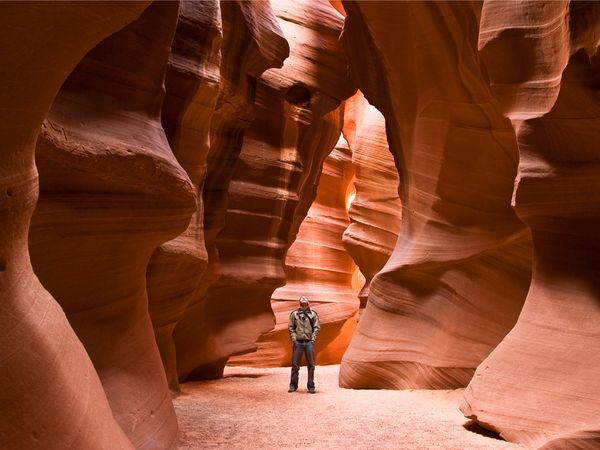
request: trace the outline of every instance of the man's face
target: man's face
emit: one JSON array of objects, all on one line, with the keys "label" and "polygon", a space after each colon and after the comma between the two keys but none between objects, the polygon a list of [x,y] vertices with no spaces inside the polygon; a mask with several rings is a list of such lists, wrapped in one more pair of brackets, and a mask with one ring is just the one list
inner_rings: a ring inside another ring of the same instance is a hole
[{"label": "man's face", "polygon": [[306,310],[309,306],[309,304],[308,300],[300,300],[300,307],[304,310]]}]

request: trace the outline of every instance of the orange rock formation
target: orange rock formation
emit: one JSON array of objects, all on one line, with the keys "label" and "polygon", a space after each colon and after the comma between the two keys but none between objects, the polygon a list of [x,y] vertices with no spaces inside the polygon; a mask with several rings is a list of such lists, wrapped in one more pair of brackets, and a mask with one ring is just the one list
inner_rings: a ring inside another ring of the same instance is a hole
[{"label": "orange rock formation", "polygon": [[271,306],[276,318],[275,328],[258,339],[258,351],[230,360],[232,364],[270,367],[291,365],[291,344],[288,332],[288,315],[298,307],[298,300],[301,295],[309,296],[311,306],[319,315],[321,329],[315,351],[318,364],[338,364],[354,332],[358,307],[357,293],[351,284],[357,266],[345,251],[342,242],[342,236],[349,223],[346,203],[353,174],[352,159],[345,139],[341,138],[334,149],[324,162],[315,199],[298,232],[296,239],[287,252],[284,266],[286,285],[275,290],[271,298]]},{"label": "orange rock formation", "polygon": [[174,154],[180,164],[186,171],[196,190],[198,206],[186,230],[174,239],[161,245],[154,253],[147,269],[147,283],[149,302],[149,311],[154,327],[157,342],[170,387],[173,392],[179,392],[175,345],[173,332],[198,287],[208,261],[203,228],[204,205],[202,193],[207,167],[207,159],[211,143],[210,136],[210,126],[220,87],[220,74],[222,31],[221,13],[218,0],[198,2],[181,2],[177,28],[172,45],[166,77],[166,96],[162,111],[162,123]]},{"label": "orange rock formation", "polygon": [[510,207],[518,156],[513,129],[492,96],[477,53],[477,13],[475,6],[456,2],[344,2],[347,14],[344,42],[361,88],[367,98],[386,115],[388,139],[401,178],[402,224],[394,253],[371,283],[368,303],[359,323],[356,334],[342,362],[340,380],[341,386],[379,388],[451,388],[465,386],[470,380],[475,369],[515,324],[529,284],[529,235]]},{"label": "orange rock formation", "polygon": [[160,122],[165,71],[180,6],[172,2],[157,2],[148,7],[139,19],[99,44],[81,61],[62,86],[46,119],[36,151],[40,180],[40,199],[32,221],[30,247],[34,269],[44,285],[64,309],[71,325],[84,345],[100,377],[115,417],[136,448],[171,448],[176,442],[177,424],[148,311],[146,271],[150,257],[157,246],[184,231],[196,206],[194,191],[189,179],[174,157]]},{"label": "orange rock formation", "polygon": [[[167,449],[176,446],[177,425],[169,389],[177,393],[179,379],[220,377],[227,361],[261,366],[289,364],[290,350],[285,324],[300,294],[309,295],[324,325],[317,347],[319,364],[341,361],[340,385],[355,388],[466,388],[461,411],[479,424],[527,447],[597,449],[600,445],[600,379],[594,354],[600,351],[599,221],[600,63],[600,3],[567,1],[399,2],[302,0],[261,2],[208,0],[187,2],[0,2],[0,141],[4,147],[0,160],[0,448]],[[367,280],[359,294],[356,282],[359,267]]]},{"label": "orange rock formation", "polygon": [[134,448],[114,419],[99,378],[89,357],[58,304],[42,286],[33,272],[28,251],[28,236],[30,220],[38,195],[38,179],[34,156],[35,143],[43,121],[61,85],[86,53],[103,39],[137,18],[148,5],[142,2],[88,3],[9,2],[0,4],[0,53],[2,57],[2,71],[0,75],[0,137],[3,147],[0,169],[2,179],[0,265],[0,446],[7,449],[38,448]]},{"label": "orange rock formation", "polygon": [[[290,55],[281,69],[269,69],[257,79],[255,89],[254,119],[245,133],[226,130],[230,147],[214,153],[214,158],[209,157],[209,170],[204,192],[206,201],[205,228],[206,243],[209,250],[209,267],[201,287],[194,297],[190,310],[176,328],[177,360],[180,377],[219,377],[229,356],[255,350],[258,337],[273,328],[274,319],[269,300],[274,290],[284,284],[283,258],[314,198],[323,161],[337,141],[342,127],[342,111],[339,103],[352,94],[353,88],[348,78],[345,55],[337,40],[343,24],[343,18],[325,1],[292,2],[274,1],[272,5],[279,25],[290,45]],[[213,128],[214,133],[226,131]]]},{"label": "orange rock formation", "polygon": [[368,299],[370,283],[373,277],[382,269],[392,253],[398,237],[402,212],[399,194],[399,178],[393,157],[389,149],[385,129],[385,119],[378,110],[367,102],[360,91],[351,99],[346,102],[345,111],[344,133],[351,147],[355,176],[354,180],[355,196],[350,205],[349,212],[351,223],[344,233],[344,246],[357,264],[366,280],[359,294],[361,308],[365,307]]},{"label": "orange rock formation", "polygon": [[[599,305],[600,197],[595,187],[599,183],[600,101],[597,88],[600,77],[600,55],[590,56],[597,49],[600,33],[600,4],[557,2],[542,5],[535,2],[525,2],[517,9],[512,4],[499,10],[497,4],[491,2],[483,7],[480,46],[498,97],[516,129],[520,156],[514,203],[518,216],[530,227],[533,240],[533,268],[532,281],[523,310],[515,327],[487,359],[481,364],[466,391],[462,411],[509,440],[547,449],[591,449],[600,447],[600,380],[597,363],[588,357],[600,351]],[[527,49],[531,57],[524,59],[514,48]]]}]

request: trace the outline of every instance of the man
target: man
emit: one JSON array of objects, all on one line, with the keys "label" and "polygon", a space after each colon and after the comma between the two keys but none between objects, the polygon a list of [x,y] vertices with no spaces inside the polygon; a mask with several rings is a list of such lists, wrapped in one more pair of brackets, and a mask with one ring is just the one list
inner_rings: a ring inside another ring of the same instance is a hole
[{"label": "man", "polygon": [[300,308],[292,312],[289,317],[288,326],[289,334],[292,341],[293,347],[291,378],[288,392],[295,392],[298,387],[299,370],[302,354],[306,355],[306,363],[308,371],[308,378],[307,387],[309,393],[315,393],[314,374],[315,367],[314,344],[320,330],[320,324],[318,316],[316,312],[310,309],[309,304],[309,299],[305,296],[299,297]]}]

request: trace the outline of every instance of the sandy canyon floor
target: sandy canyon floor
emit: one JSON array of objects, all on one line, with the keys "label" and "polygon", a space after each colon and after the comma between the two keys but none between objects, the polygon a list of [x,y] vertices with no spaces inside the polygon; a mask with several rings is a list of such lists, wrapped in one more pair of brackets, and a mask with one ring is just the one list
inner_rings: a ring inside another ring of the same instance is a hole
[{"label": "sandy canyon floor", "polygon": [[522,449],[523,447],[470,431],[464,425],[470,422],[458,411],[462,390],[442,391],[411,390],[407,391],[373,390],[351,390],[338,387],[339,366],[318,366],[315,375],[317,394],[308,394],[306,390],[306,367],[301,368],[300,389],[294,393],[288,393],[289,368],[260,369],[243,367],[226,367],[224,379],[182,384],[182,395],[174,401],[180,425],[179,449],[273,449],[296,448],[323,449],[439,449],[449,450],[482,449]]}]

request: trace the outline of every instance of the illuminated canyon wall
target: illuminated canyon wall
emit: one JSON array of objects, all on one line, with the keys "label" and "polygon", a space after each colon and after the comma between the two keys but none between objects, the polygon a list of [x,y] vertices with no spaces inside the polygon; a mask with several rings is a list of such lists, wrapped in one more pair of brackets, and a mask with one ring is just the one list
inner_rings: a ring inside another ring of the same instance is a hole
[{"label": "illuminated canyon wall", "polygon": [[594,353],[600,351],[598,182],[600,5],[592,2],[332,2],[317,0],[255,2],[206,0],[186,2],[0,2],[1,179],[0,297],[0,448],[175,448],[178,426],[171,400],[182,380],[221,377],[225,363],[271,366],[290,364],[287,318],[301,294],[309,296],[324,325],[316,349],[319,364],[340,363],[340,386],[351,388],[466,388],[461,411],[479,424],[527,447],[592,449],[600,446],[600,379]]}]

